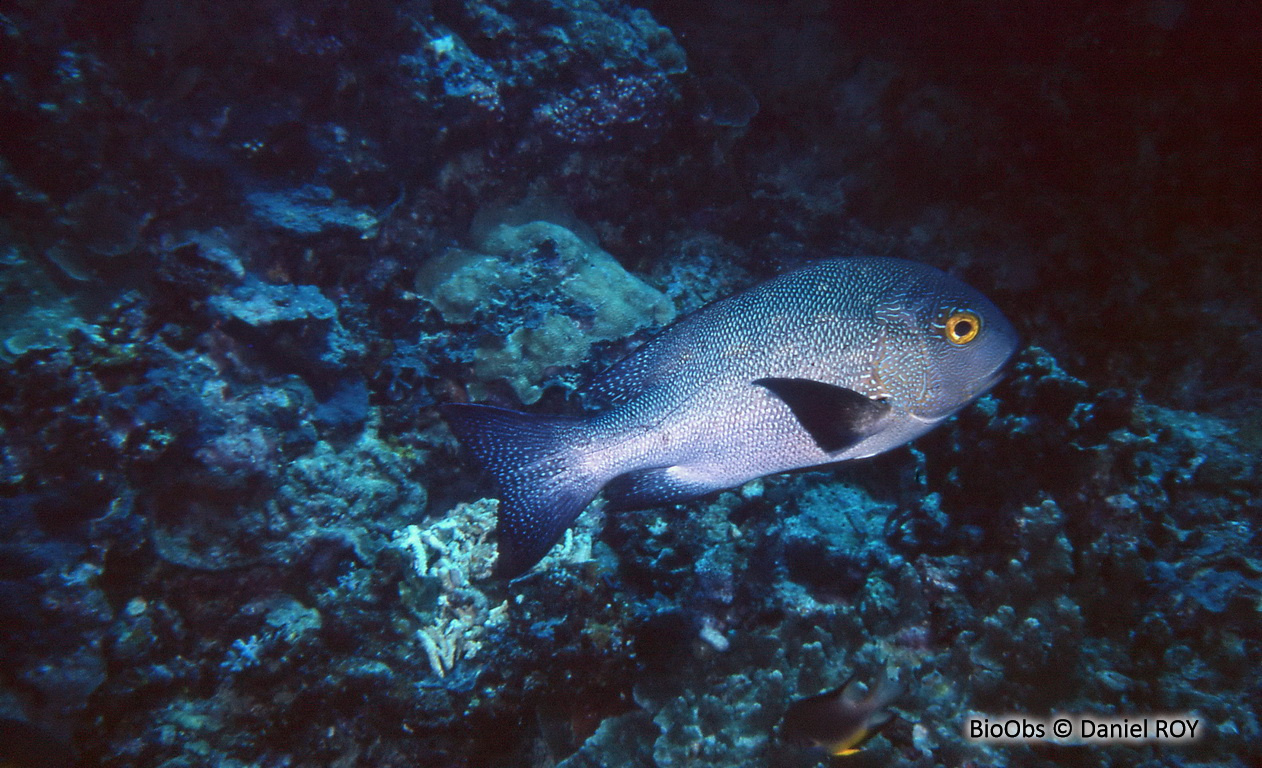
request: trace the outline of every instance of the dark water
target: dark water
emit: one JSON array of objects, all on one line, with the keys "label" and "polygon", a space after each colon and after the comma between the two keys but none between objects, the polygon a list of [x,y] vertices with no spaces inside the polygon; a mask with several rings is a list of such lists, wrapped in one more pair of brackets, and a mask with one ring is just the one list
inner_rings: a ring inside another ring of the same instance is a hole
[{"label": "dark water", "polygon": [[[1259,763],[1259,560],[1262,206],[1262,11],[1245,3],[1150,0],[1131,3],[617,2],[606,0],[171,3],[150,1],[0,4],[0,762],[28,766],[815,766],[826,757],[783,739],[779,724],[789,704],[856,678],[874,685],[885,666],[901,681],[895,719],[844,765],[1167,766]],[[992,394],[908,447],[828,470],[773,477],[678,507],[606,514],[599,501],[534,573],[512,584],[493,578],[495,488],[461,453],[434,406],[467,400],[544,413],[582,413],[578,388],[678,315],[821,257],[892,255],[938,266],[983,291],[1014,321],[1025,346]],[[1068,740],[1049,735],[1061,715],[1072,727]],[[998,724],[1016,740],[977,739]]]}]

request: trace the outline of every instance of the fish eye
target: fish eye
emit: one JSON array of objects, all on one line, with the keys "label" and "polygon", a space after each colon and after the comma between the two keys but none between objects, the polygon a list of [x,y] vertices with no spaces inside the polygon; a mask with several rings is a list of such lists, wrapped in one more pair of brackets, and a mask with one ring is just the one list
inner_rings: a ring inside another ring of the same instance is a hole
[{"label": "fish eye", "polygon": [[946,319],[944,326],[944,335],[948,342],[957,345],[967,344],[977,337],[981,328],[981,319],[977,314],[966,310],[952,312]]}]

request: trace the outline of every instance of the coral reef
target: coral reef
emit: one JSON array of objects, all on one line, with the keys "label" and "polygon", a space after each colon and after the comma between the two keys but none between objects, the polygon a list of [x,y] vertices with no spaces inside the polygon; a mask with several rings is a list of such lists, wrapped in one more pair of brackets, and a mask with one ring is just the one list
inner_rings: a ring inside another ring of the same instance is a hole
[{"label": "coral reef", "polygon": [[[612,256],[563,226],[542,219],[520,224],[505,222],[489,227],[473,252],[454,248],[426,264],[418,274],[417,291],[434,304],[448,323],[475,323],[478,328],[472,370],[477,382],[507,381],[521,402],[536,403],[550,371],[582,364],[594,343],[623,339],[644,328],[662,326],[674,318],[675,309],[667,298],[636,276],[629,274]],[[488,390],[471,386],[471,395],[484,398]]]},{"label": "coral reef", "polygon": [[[1259,519],[1262,508],[1262,306],[1259,10],[1247,3],[995,4],[564,0],[85,3],[8,3],[0,13],[0,613],[0,764],[110,766],[549,768],[824,765],[826,757],[782,739],[778,724],[791,702],[891,668],[903,684],[895,721],[847,761],[856,766],[1248,766],[1262,763]],[[496,490],[465,459],[433,406],[471,400],[551,414],[583,414],[582,384],[677,317],[771,275],[825,256],[890,255],[931,263],[974,284],[1012,316],[1028,344],[992,393],[907,448],[834,468],[764,479],[683,505],[623,512],[597,501],[538,568],[511,583],[494,579]],[[976,741],[966,735],[968,717],[1186,714],[1201,721],[1197,740],[1119,745]]]},{"label": "coral reef", "polygon": [[[411,608],[421,617],[429,618],[433,623],[418,630],[417,637],[436,676],[443,677],[454,669],[457,661],[475,657],[481,646],[480,638],[487,630],[503,623],[507,609],[507,601],[495,606],[489,605],[486,595],[476,585],[489,580],[495,555],[491,539],[497,502],[482,500],[474,504],[461,505],[423,530],[414,524],[394,533],[393,542],[413,558],[413,568],[421,584],[416,587],[417,598]],[[419,605],[429,602],[426,597],[432,598],[433,605]]]},{"label": "coral reef", "polygon": [[337,200],[331,188],[308,186],[297,189],[276,192],[258,191],[247,194],[246,199],[257,217],[272,226],[301,235],[315,235],[330,229],[340,228],[355,231],[364,239],[374,236],[378,222],[375,216],[366,210],[353,208]]}]

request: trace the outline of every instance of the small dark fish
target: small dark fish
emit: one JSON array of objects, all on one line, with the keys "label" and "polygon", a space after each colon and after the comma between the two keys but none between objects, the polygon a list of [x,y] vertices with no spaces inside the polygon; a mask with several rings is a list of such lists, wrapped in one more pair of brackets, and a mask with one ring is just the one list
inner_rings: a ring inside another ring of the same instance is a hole
[{"label": "small dark fish", "polygon": [[793,744],[823,748],[831,755],[842,756],[854,754],[871,738],[897,716],[886,708],[902,694],[902,688],[888,677],[888,671],[884,671],[879,679],[864,692],[854,676],[837,689],[801,700],[791,705],[785,714],[781,732],[784,738]]},{"label": "small dark fish", "polygon": [[483,405],[447,404],[441,411],[455,434],[496,477],[500,490],[497,573],[514,577],[540,560],[602,488],[614,507],[641,508],[681,502],[769,474],[879,454],[923,434],[991,388],[1018,345],[1017,334],[999,310],[978,292],[931,266],[890,258],[850,258],[820,262],[709,305],[676,323],[597,379],[589,390],[606,408],[589,418],[541,417]]}]

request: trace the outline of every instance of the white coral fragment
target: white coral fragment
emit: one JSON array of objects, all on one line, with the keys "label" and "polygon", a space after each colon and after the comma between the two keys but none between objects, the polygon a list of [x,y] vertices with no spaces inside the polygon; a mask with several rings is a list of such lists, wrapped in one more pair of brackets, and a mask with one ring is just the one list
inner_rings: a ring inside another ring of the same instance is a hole
[{"label": "white coral fragment", "polygon": [[497,504],[496,500],[484,499],[470,504],[460,504],[446,515],[423,526],[411,525],[393,533],[393,544],[411,558],[413,569],[418,577],[433,584],[439,591],[433,610],[418,611],[418,617],[426,624],[415,634],[435,676],[446,677],[461,660],[474,658],[481,647],[485,629],[507,621],[507,602],[494,606],[479,586],[491,578],[496,552],[489,536],[493,529]]}]

